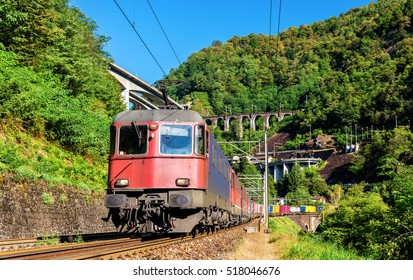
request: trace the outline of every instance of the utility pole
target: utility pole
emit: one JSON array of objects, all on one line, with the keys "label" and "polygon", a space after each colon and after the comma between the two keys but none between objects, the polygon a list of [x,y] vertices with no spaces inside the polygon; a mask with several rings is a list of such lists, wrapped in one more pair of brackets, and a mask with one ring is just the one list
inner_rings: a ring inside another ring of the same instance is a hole
[{"label": "utility pole", "polygon": [[310,141],[312,138],[312,126],[310,123],[310,132],[309,130],[310,134]]},{"label": "utility pole", "polygon": [[348,135],[347,131],[348,127],[346,126],[345,128],[346,132],[346,136],[345,149],[345,153],[347,153],[348,141]]},{"label": "utility pole", "polygon": [[355,124],[355,153],[357,150],[357,124]]},{"label": "utility pole", "polygon": [[268,189],[268,153],[267,134],[267,128],[266,124],[264,128],[265,132],[265,162],[264,181],[264,212],[265,228],[266,232],[269,232],[269,213],[268,196],[269,198]]}]

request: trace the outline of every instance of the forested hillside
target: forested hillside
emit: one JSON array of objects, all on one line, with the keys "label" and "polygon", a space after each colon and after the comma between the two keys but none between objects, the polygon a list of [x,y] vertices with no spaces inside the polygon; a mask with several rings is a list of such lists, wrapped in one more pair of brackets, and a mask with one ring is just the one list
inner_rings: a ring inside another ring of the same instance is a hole
[{"label": "forested hillside", "polygon": [[256,111],[301,110],[296,121],[302,128],[312,124],[313,128],[332,129],[352,124],[393,127],[396,115],[400,123],[405,124],[412,115],[413,73],[412,69],[413,57],[413,2],[406,0],[379,0],[375,4],[351,10],[347,13],[321,22],[290,28],[277,36],[251,34],[246,37],[234,37],[223,44],[217,40],[210,46],[189,57],[188,61],[170,73],[168,78],[184,80],[184,85],[173,92],[175,97],[192,104],[192,108],[201,112],[204,116],[224,114],[227,105],[231,105],[232,113],[251,112],[252,105],[256,105]]},{"label": "forested hillside", "polygon": [[87,18],[75,8],[69,6],[67,0],[45,1],[47,0],[25,1],[2,0],[0,6],[0,171],[12,170],[33,180],[41,178],[54,182],[64,182],[88,188],[105,188],[106,155],[108,148],[108,127],[114,114],[123,110],[117,83],[108,72],[107,62],[108,56],[102,49],[108,38],[95,35],[96,26],[92,20]]}]

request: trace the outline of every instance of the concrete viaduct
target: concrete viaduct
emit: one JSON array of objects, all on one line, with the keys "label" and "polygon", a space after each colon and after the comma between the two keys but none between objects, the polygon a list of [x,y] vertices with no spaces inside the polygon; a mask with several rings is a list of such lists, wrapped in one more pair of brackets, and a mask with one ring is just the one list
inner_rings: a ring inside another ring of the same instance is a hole
[{"label": "concrete viaduct", "polygon": [[[124,101],[125,107],[129,110],[129,103],[131,103],[137,108],[150,110],[151,109],[157,109],[161,106],[165,106],[164,98],[162,92],[141,79],[122,68],[114,63],[109,63],[110,68],[109,70],[110,74],[116,78],[122,87],[121,95]],[[168,97],[168,101],[169,105],[173,105],[177,107],[182,109],[182,105],[178,103],[174,100]]]}]

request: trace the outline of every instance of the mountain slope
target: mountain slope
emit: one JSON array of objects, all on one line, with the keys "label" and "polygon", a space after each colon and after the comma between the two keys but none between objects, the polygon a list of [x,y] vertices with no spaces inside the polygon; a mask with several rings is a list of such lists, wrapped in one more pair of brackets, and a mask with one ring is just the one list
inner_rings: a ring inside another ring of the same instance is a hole
[{"label": "mountain slope", "polygon": [[367,6],[351,10],[347,13],[321,22],[291,28],[276,36],[271,36],[251,34],[245,37],[236,36],[224,43],[215,42],[212,46],[190,56],[187,62],[169,74],[167,78],[184,80],[184,85],[171,91],[174,96],[190,104],[205,115],[215,115],[224,114],[226,106],[230,105],[233,113],[249,112],[253,104],[258,111],[301,110],[296,116],[297,123],[302,127],[313,123],[313,128],[339,128],[352,123],[363,125],[387,126],[393,124],[396,114],[401,123],[406,123],[413,111],[412,93],[413,73],[412,69],[413,57],[413,5],[411,1],[403,0],[380,0]]}]

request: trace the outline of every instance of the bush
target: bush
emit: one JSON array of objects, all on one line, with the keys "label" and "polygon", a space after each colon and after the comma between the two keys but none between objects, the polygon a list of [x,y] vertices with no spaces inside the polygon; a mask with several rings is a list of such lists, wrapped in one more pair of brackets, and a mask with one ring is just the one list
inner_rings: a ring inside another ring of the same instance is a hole
[{"label": "bush", "polygon": [[42,198],[44,203],[47,207],[49,207],[54,203],[54,199],[52,195],[48,193],[43,192],[45,193],[42,194]]}]

